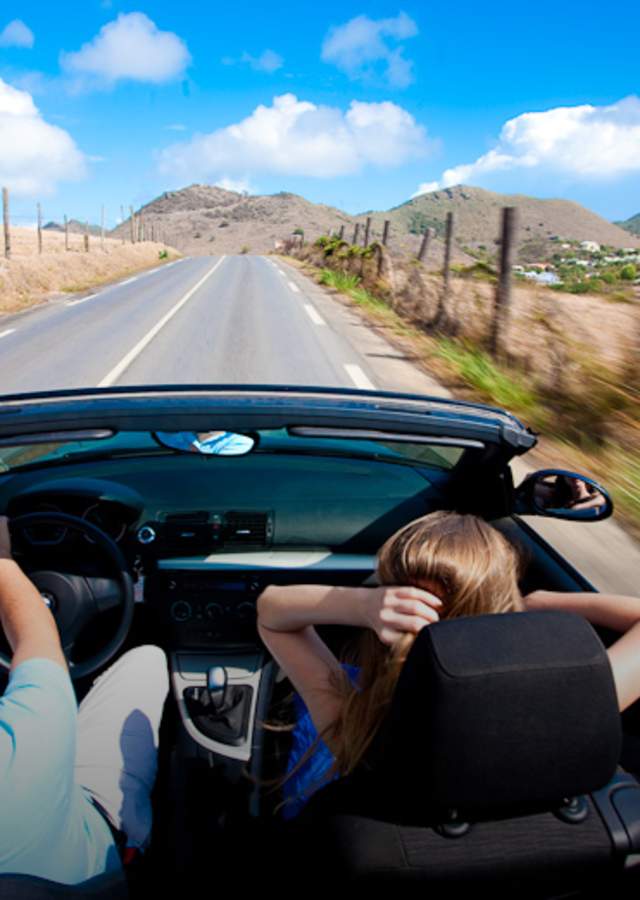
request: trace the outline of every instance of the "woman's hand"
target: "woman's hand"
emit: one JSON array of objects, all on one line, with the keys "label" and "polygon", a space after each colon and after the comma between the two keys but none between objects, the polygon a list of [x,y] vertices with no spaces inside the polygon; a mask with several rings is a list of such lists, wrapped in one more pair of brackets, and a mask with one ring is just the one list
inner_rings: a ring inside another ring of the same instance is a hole
[{"label": "woman's hand", "polygon": [[391,646],[406,633],[416,634],[424,627],[439,621],[439,610],[442,606],[442,601],[434,594],[416,587],[408,586],[383,586],[371,590],[371,596],[366,608],[367,625],[375,632],[382,643]]}]

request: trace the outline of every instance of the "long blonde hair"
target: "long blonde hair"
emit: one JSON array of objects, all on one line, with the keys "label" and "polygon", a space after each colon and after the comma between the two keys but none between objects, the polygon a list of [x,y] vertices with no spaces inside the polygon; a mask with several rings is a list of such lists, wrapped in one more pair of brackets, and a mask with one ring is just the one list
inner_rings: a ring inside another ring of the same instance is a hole
[{"label": "long blonde hair", "polygon": [[[442,619],[483,614],[520,611],[523,607],[518,584],[520,557],[513,545],[497,530],[476,516],[439,511],[410,522],[388,539],[378,552],[378,579],[382,585],[410,585],[426,589],[439,596],[443,603],[439,613]],[[356,688],[345,674],[337,679],[334,686],[343,700],[338,718],[324,735],[330,738],[335,764],[331,773],[350,774],[364,757],[389,707],[399,674],[415,639],[415,634],[407,633],[391,647],[384,645],[373,631],[367,630],[359,637],[352,660],[361,669]]]}]

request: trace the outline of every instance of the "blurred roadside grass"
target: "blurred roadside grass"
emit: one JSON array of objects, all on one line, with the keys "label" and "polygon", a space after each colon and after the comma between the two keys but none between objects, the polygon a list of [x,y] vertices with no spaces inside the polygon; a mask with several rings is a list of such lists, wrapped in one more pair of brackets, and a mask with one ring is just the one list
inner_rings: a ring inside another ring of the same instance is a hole
[{"label": "blurred roadside grass", "polygon": [[[542,437],[536,452],[550,465],[576,469],[601,481],[613,496],[617,517],[640,539],[640,387],[637,362],[631,359],[622,371],[616,372],[602,365],[597,358],[576,350],[567,358],[556,389],[536,382],[535,377],[511,365],[497,362],[479,345],[467,339],[457,339],[429,334],[406,321],[393,310],[388,302],[362,287],[357,276],[332,270],[306,267],[317,281],[349,297],[373,322],[398,339],[410,341],[413,355],[435,376],[458,395],[494,404],[515,414]],[[575,377],[564,379],[564,372],[573,367]]]}]

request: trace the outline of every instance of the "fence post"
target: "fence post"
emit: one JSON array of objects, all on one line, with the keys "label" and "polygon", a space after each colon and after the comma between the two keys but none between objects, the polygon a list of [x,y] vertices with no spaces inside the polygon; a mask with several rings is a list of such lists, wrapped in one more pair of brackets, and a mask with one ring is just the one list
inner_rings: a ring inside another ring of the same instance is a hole
[{"label": "fence post", "polygon": [[68,251],[69,249],[69,238],[68,219],[66,215],[64,215],[64,223],[65,245],[65,250]]},{"label": "fence post", "polygon": [[438,307],[435,318],[432,324],[437,328],[446,329],[449,323],[448,310],[448,305],[450,289],[450,266],[453,231],[453,212],[448,212],[446,219],[445,250],[443,269],[443,286]]},{"label": "fence post", "polygon": [[42,254],[42,223],[41,204],[37,202],[37,230],[38,252],[40,254]]},{"label": "fence post", "polygon": [[101,208],[101,249],[104,250],[104,231],[105,233],[104,224],[105,214],[104,205],[102,205]]},{"label": "fence post", "polygon": [[359,223],[355,223],[354,230],[353,238],[353,242],[352,242],[355,246],[358,242],[358,240],[360,225]]},{"label": "fence post", "polygon": [[418,253],[417,258],[420,262],[423,262],[427,256],[429,244],[432,236],[432,230],[429,226],[425,230]]},{"label": "fence post", "polygon": [[390,220],[385,220],[384,223],[382,239],[382,243],[385,247],[388,242],[390,224]]},{"label": "fence post", "polygon": [[85,252],[89,252],[89,230],[88,221],[85,222],[84,239],[84,248]]},{"label": "fence post", "polygon": [[4,252],[5,258],[9,259],[11,256],[10,233],[9,210],[9,196],[7,187],[2,187],[3,209],[4,235]]},{"label": "fence post", "polygon": [[131,243],[134,244],[135,242],[135,226],[133,206],[129,206],[130,214],[130,231]]},{"label": "fence post", "polygon": [[125,244],[125,221],[124,206],[122,205],[120,206],[121,216],[121,223],[120,221],[122,243]]},{"label": "fence post", "polygon": [[494,311],[489,338],[489,350],[495,357],[499,356],[502,350],[502,343],[508,322],[511,300],[512,268],[515,241],[516,219],[516,209],[512,207],[504,207],[502,214],[502,225],[500,255],[500,268],[495,298]]},{"label": "fence post", "polygon": [[369,242],[371,222],[371,217],[367,217],[366,222],[364,234],[364,245],[365,247],[369,246]]},{"label": "fence post", "polygon": [[339,239],[341,240],[345,239],[344,238],[345,227],[343,223],[340,227],[338,234]]}]

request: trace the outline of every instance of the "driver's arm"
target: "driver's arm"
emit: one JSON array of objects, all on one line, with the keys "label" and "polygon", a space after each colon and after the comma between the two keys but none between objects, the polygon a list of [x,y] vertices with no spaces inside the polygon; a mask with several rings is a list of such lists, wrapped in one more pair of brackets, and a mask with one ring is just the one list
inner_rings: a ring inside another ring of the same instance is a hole
[{"label": "driver's arm", "polygon": [[7,518],[0,515],[0,622],[13,652],[12,661],[12,669],[16,668],[20,663],[33,658],[44,658],[56,662],[66,670],[67,664],[61,646],[57,628],[53,616],[43,601],[37,589],[12,558],[10,538]]}]

